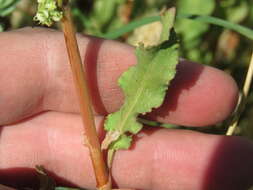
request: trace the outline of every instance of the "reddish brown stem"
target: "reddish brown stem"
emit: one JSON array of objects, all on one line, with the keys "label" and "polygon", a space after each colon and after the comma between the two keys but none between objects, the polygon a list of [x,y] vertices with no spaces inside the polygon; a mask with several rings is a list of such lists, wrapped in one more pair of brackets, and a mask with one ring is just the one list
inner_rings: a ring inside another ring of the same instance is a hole
[{"label": "reddish brown stem", "polygon": [[97,184],[98,189],[104,189],[105,186],[108,185],[109,177],[103,157],[101,150],[99,141],[95,126],[94,117],[92,111],[89,90],[87,86],[86,74],[81,60],[80,54],[77,43],[76,34],[72,22],[70,10],[68,7],[64,7],[64,17],[62,20],[62,29],[64,33],[65,40],[70,63],[72,71],[77,94],[79,98],[80,108],[82,118],[85,132],[86,140],[85,140],[90,152],[90,156],[92,160],[93,167],[95,172]]}]

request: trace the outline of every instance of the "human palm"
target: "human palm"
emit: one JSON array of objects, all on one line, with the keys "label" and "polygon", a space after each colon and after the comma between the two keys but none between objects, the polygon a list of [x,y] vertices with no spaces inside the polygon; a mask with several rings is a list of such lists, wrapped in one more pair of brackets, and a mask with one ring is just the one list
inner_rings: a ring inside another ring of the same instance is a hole
[{"label": "human palm", "polygon": [[[87,147],[83,147],[83,130],[76,96],[74,88],[63,37],[61,33],[53,30],[25,28],[17,31],[5,32],[0,34],[1,49],[0,54],[0,123],[1,127],[0,150],[0,183],[14,186],[27,185],[35,180],[34,165],[43,165],[51,175],[55,176],[58,183],[64,185],[71,185],[88,188],[95,188],[95,179]],[[136,189],[175,190],[245,190],[253,183],[251,179],[253,175],[253,144],[248,140],[238,137],[229,137],[199,133],[194,131],[186,130],[171,130],[147,127],[134,139],[134,143],[130,150],[122,150],[117,152],[113,165],[112,175],[115,186]],[[145,117],[153,120],[197,127],[215,124],[225,119],[233,110],[236,104],[238,96],[238,89],[233,79],[221,71],[213,68],[186,61],[181,59],[176,77],[169,88],[164,104]],[[93,94],[94,112],[99,134],[102,140],[104,133],[102,125],[105,114],[115,111],[119,108],[123,101],[123,95],[117,84],[118,77],[130,66],[137,62],[132,47],[113,41],[109,41],[86,36],[78,36],[78,40],[82,58],[90,64]]]}]

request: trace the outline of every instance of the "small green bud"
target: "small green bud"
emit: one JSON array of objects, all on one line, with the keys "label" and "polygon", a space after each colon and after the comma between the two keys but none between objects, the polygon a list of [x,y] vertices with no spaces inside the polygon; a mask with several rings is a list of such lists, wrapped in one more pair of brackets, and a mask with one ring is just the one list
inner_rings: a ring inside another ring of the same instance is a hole
[{"label": "small green bud", "polygon": [[61,20],[63,16],[63,12],[58,9],[60,8],[58,8],[55,0],[37,0],[38,4],[38,10],[36,16],[35,14],[34,20],[39,22],[40,24],[50,26],[55,22],[57,22]]}]

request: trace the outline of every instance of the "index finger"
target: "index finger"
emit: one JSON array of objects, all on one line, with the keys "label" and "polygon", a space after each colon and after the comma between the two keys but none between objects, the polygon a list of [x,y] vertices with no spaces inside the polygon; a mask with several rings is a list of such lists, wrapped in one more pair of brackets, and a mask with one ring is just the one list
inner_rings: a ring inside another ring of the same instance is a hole
[{"label": "index finger", "polygon": [[[0,59],[1,64],[0,69],[1,76],[0,81],[0,125],[16,122],[43,111],[48,110],[77,113],[79,112],[78,103],[73,84],[70,68],[69,69],[67,54],[62,33],[50,30],[40,29],[23,29],[18,31],[2,33],[0,35],[1,46]],[[170,87],[168,95],[164,105],[150,116],[153,119],[157,119],[163,122],[169,122],[184,125],[209,125],[220,121],[227,117],[232,111],[236,103],[238,95],[237,86],[232,78],[219,70],[209,67],[185,61],[182,61],[178,68],[177,76]],[[81,55],[88,67],[89,78],[92,89],[92,95],[96,114],[103,114],[115,111],[122,105],[124,97],[120,89],[117,84],[117,80],[121,74],[131,66],[136,64],[136,60],[133,48],[127,45],[113,41],[103,40],[85,36],[78,36],[78,39]]]}]

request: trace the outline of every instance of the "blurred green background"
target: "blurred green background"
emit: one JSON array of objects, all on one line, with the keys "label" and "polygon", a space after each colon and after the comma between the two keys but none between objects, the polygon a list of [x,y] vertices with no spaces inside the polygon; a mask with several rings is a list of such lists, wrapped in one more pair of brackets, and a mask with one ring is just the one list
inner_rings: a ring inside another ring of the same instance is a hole
[{"label": "blurred green background", "polygon": [[[71,3],[74,19],[78,32],[94,35],[98,35],[110,32],[127,24],[134,20],[149,16],[156,15],[165,7],[177,6],[177,13],[184,14],[188,14],[211,15],[253,29],[253,0],[169,0],[73,0]],[[252,51],[252,41],[232,31],[217,26],[205,24],[201,22],[184,19],[177,19],[175,28],[180,37],[181,49],[181,57],[191,60],[210,65],[223,70],[233,76],[237,82],[238,86],[242,89]],[[12,30],[26,26],[37,26],[33,19],[36,9],[36,1],[26,0],[0,0],[0,31]],[[236,134],[246,136],[253,139],[253,93],[250,93],[247,104],[239,123],[240,128],[237,129]],[[121,37],[119,40],[134,45],[140,40],[152,40],[155,35],[157,26],[154,24],[137,29]],[[218,125],[201,129],[201,131],[221,134],[225,134],[228,125],[228,121]],[[58,28],[58,25],[54,25],[53,28]]]}]

